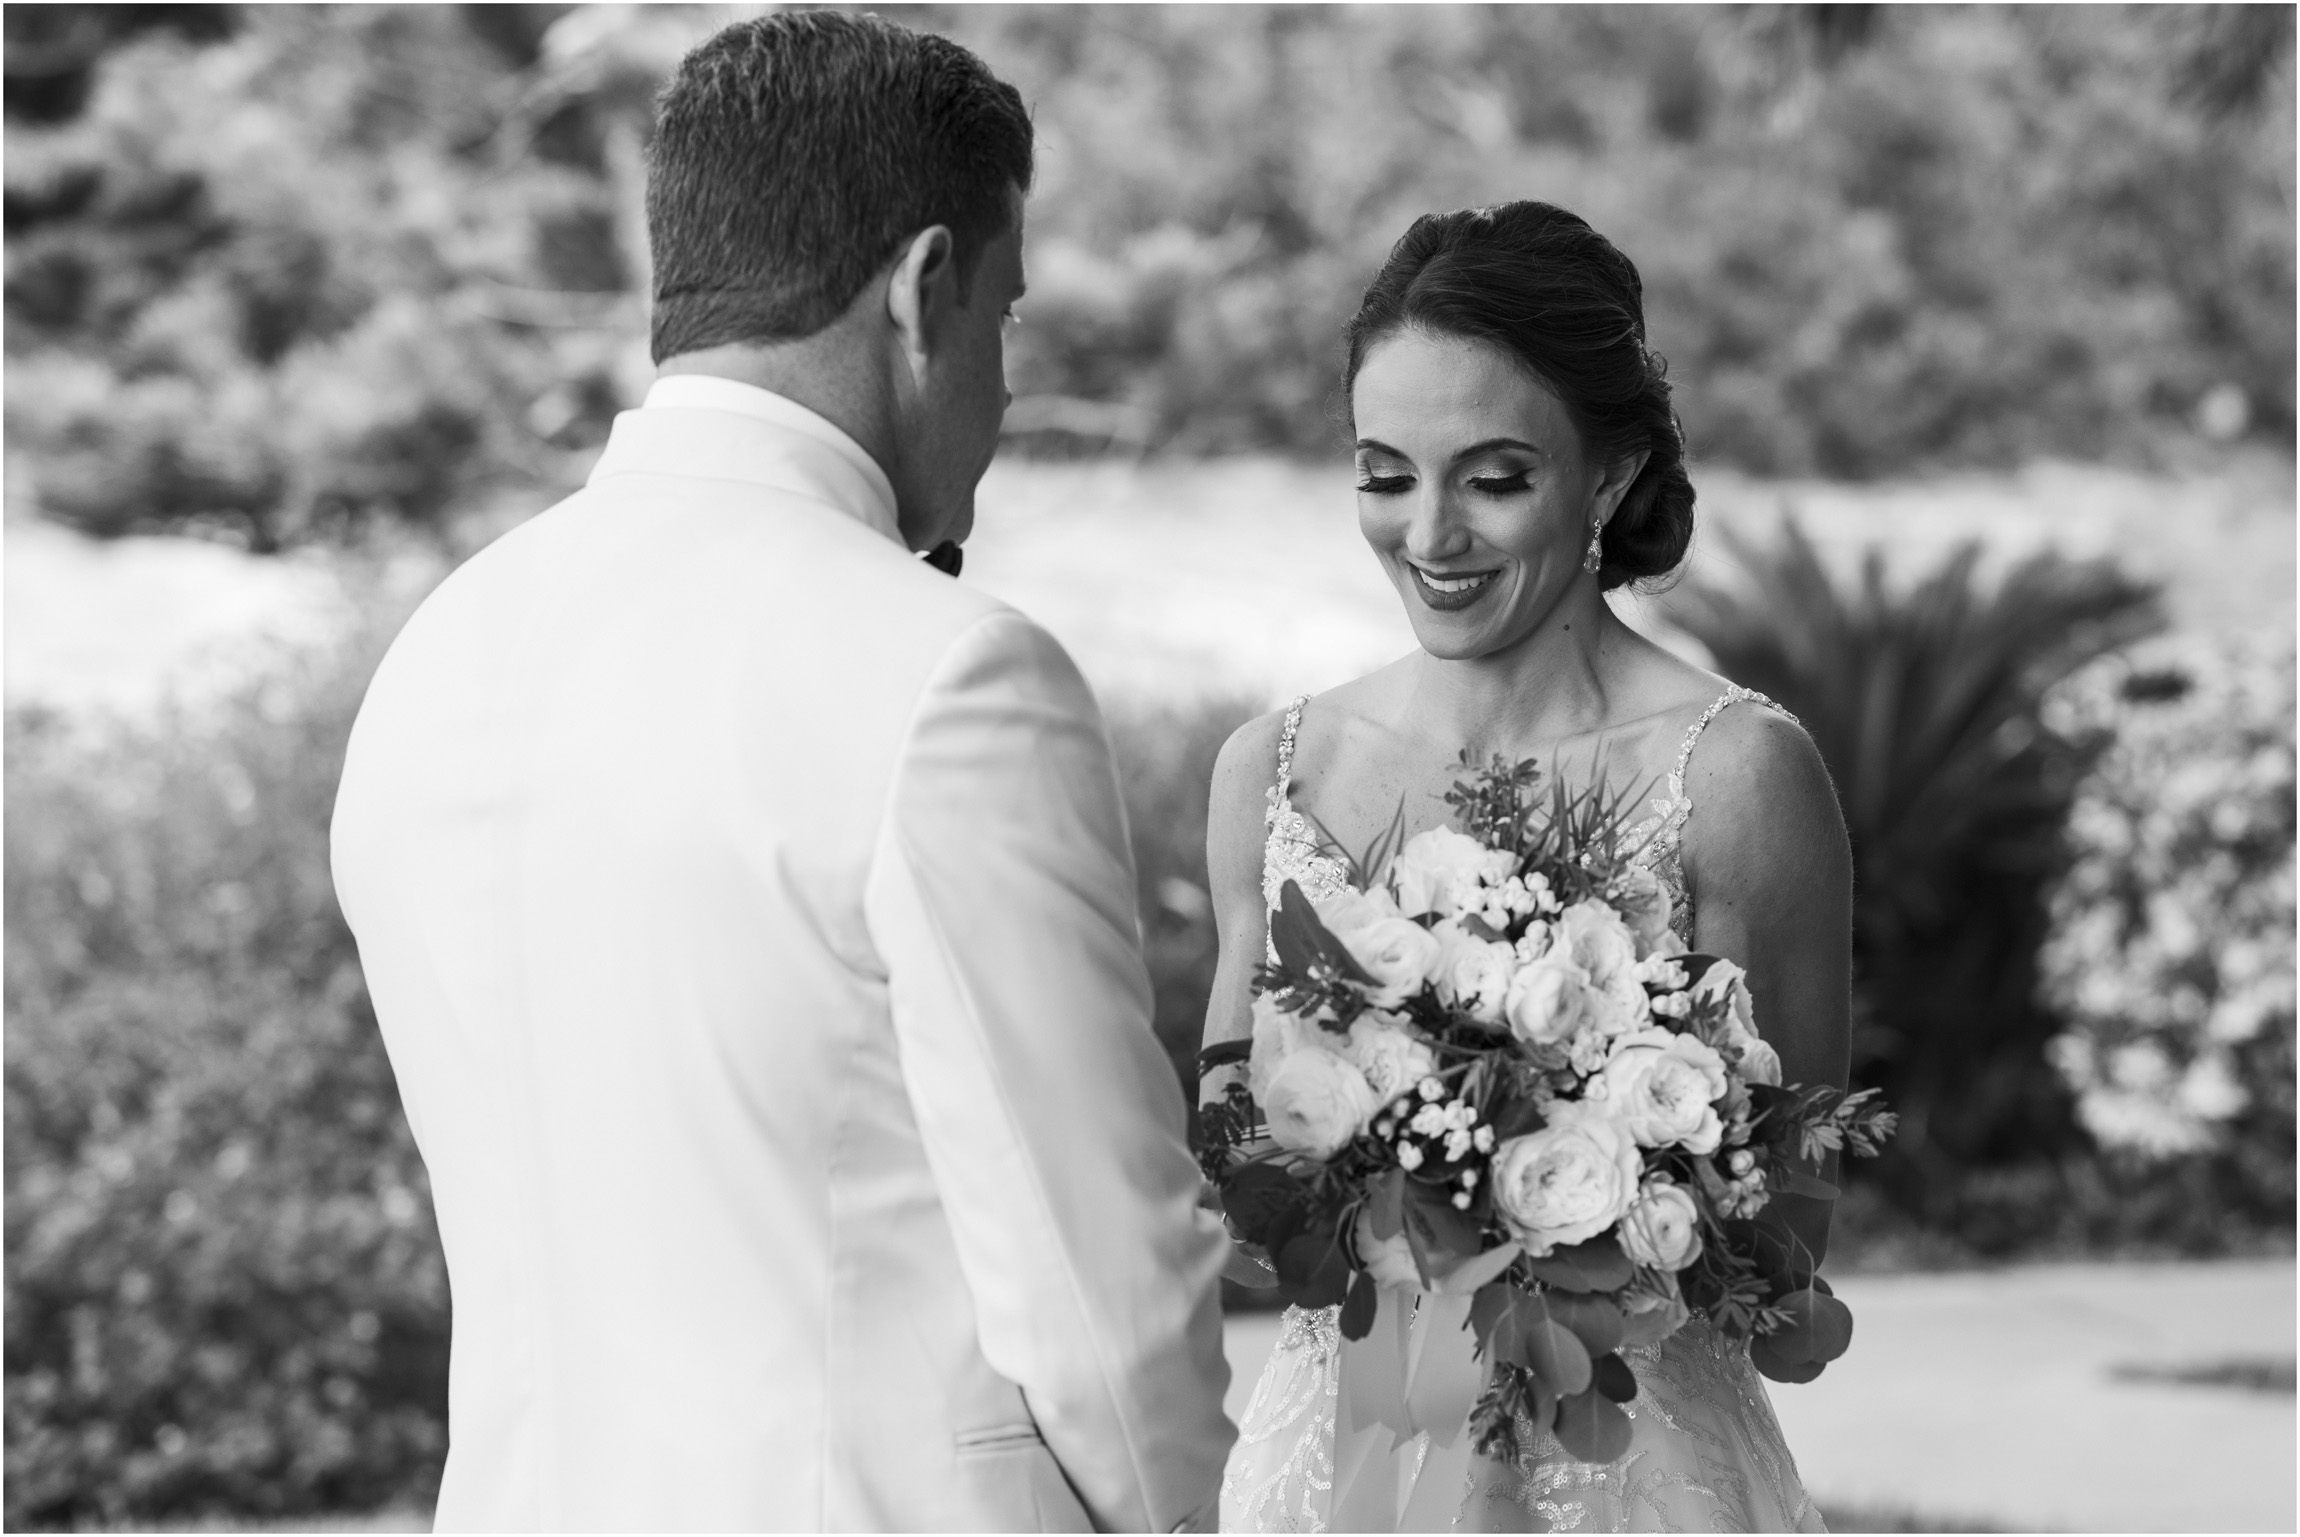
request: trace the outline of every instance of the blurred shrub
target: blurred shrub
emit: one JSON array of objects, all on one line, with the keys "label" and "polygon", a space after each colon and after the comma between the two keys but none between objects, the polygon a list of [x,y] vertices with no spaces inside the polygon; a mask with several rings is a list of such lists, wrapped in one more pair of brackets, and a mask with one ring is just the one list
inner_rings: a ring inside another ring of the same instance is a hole
[{"label": "blurred shrub", "polygon": [[974,45],[1034,101],[1044,160],[1031,208],[1031,291],[1015,341],[1016,390],[1122,403],[1149,415],[1155,440],[1186,450],[1334,446],[1340,329],[1386,250],[1419,213],[1534,196],[1581,212],[1641,265],[1653,344],[1667,356],[1695,451],[1760,472],[1872,475],[1918,464],[2134,454],[2200,420],[2209,435],[2291,431],[2293,351],[2291,16],[2193,9],[1869,8],[1855,27],[1824,7],[933,7],[901,13]]},{"label": "blurred shrub", "polygon": [[1109,717],[1131,834],[1147,960],[1155,995],[1155,1026],[1184,1086],[1185,1103],[1196,1105],[1198,1056],[1217,954],[1217,939],[1206,868],[1206,840],[1210,779],[1221,746],[1241,724],[1264,710],[1246,698],[1215,698],[1185,702],[1113,701]]},{"label": "blurred shrub", "polygon": [[[1834,7],[985,6],[895,8],[978,49],[1032,100],[1043,156],[1031,213],[1031,293],[1011,349],[1018,439],[1039,449],[1077,438],[1190,452],[1335,446],[1340,328],[1387,249],[1419,212],[1533,196],[1583,212],[1642,266],[1653,342],[1669,358],[1695,451],[1757,472],[1855,475],[2055,454],[2143,458],[2198,433],[2214,440],[2292,432],[2295,312],[2290,7],[1879,7],[1850,25]],[[508,483],[568,482],[646,377],[640,158],[652,86],[726,14],[715,7],[23,7],[7,12],[7,407],[13,494],[95,533],[196,526],[266,549],[395,522],[438,530]]]},{"label": "blurred shrub", "polygon": [[1853,1078],[1884,1090],[1901,1114],[1901,1132],[1871,1171],[1907,1211],[1949,1229],[1977,1172],[2067,1149],[2074,1134],[2068,1092],[2044,1058],[2058,1021],[2037,999],[2037,957],[2049,925],[2048,897],[2066,865],[2063,834],[2078,783],[2097,745],[2054,729],[2041,715],[2045,693],[2075,670],[2157,626],[2155,593],[2104,563],[2074,563],[2048,551],[2026,558],[1992,581],[1978,575],[1979,546],[1962,547],[1934,571],[1896,589],[1873,551],[1853,588],[1835,581],[1793,520],[1772,546],[1728,541],[1744,579],[1679,592],[1671,616],[1709,648],[1724,674],[1773,698],[1803,721],[1827,763],[1848,821],[1856,868]]},{"label": "blurred shrub", "polygon": [[358,647],[271,679],[200,720],[98,734],[16,710],[6,718],[6,1524],[10,1529],[216,1516],[279,1517],[431,1498],[443,1454],[448,1296],[426,1185],[329,879],[325,834],[346,732],[375,651]]},{"label": "blurred shrub", "polygon": [[2052,897],[2053,931],[2041,958],[2044,995],[2070,1025],[2052,1044],[2085,1126],[2102,1146],[2144,1167],[2196,1161],[2218,1196],[2209,1205],[2290,1226],[2294,1199],[2294,665],[2289,643],[2219,644],[2188,638],[2097,663],[2069,679],[2048,701],[2048,719],[2059,732],[2104,737],[2108,746],[2078,788],[2069,829],[2076,859]]}]

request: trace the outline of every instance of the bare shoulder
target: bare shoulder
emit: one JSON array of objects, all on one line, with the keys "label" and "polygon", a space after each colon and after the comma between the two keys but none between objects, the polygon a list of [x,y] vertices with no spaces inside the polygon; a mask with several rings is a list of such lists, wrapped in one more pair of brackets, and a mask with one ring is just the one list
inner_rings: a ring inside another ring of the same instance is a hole
[{"label": "bare shoulder", "polygon": [[1258,872],[1267,792],[1275,782],[1278,748],[1288,710],[1281,708],[1251,719],[1235,730],[1218,752],[1209,791],[1208,835],[1210,872],[1219,886],[1229,865],[1243,868],[1249,858]]},{"label": "bare shoulder", "polygon": [[1723,869],[1811,876],[1850,865],[1843,815],[1823,758],[1807,732],[1787,713],[1755,701],[1740,701],[1720,711],[1700,734],[1685,772],[1685,791],[1693,806],[1683,838],[1688,865],[1707,866],[1712,875]]}]

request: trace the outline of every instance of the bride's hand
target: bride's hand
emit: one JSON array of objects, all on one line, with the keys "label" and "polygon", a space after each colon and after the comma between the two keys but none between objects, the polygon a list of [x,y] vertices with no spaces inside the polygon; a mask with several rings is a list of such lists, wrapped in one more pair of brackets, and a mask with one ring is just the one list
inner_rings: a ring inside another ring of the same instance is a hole
[{"label": "bride's hand", "polygon": [[[1266,1289],[1278,1284],[1275,1271],[1259,1246],[1248,1244],[1232,1236],[1221,1276],[1225,1279],[1249,1288]],[[1202,1182],[1199,1200],[1200,1208],[1220,1213],[1221,1209],[1219,1193],[1211,1181]]]}]

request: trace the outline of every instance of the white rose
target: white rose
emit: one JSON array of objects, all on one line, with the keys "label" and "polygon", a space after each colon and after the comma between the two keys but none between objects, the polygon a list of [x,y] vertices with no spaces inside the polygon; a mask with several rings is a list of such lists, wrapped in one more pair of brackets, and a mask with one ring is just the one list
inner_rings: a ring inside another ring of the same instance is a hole
[{"label": "white rose", "polygon": [[1402,1230],[1384,1241],[1373,1237],[1370,1212],[1361,1209],[1352,1234],[1355,1249],[1362,1266],[1378,1285],[1419,1290],[1420,1275],[1407,1240]]},{"label": "white rose", "polygon": [[1515,863],[1514,855],[1491,848],[1454,829],[1439,827],[1424,832],[1407,841],[1392,864],[1390,874],[1400,911],[1409,918],[1431,913],[1446,918],[1484,905],[1477,895],[1481,886],[1505,881]]},{"label": "white rose", "polygon": [[1565,1042],[1593,1021],[1601,998],[1588,986],[1585,974],[1568,960],[1551,955],[1519,969],[1512,978],[1505,999],[1505,1016],[1514,1036],[1532,1045]]},{"label": "white rose", "polygon": [[1742,1077],[1749,1082],[1778,1086],[1782,1080],[1782,1065],[1776,1050],[1757,1035],[1753,1015],[1753,1003],[1742,967],[1728,961],[1715,960],[1692,990],[1697,999],[1725,998],[1729,1007],[1724,1039],[1739,1052],[1737,1065]]},{"label": "white rose", "polygon": [[1743,1033],[1754,1034],[1753,1005],[1746,983],[1746,973],[1736,964],[1722,959],[1713,961],[1693,988],[1696,998],[1706,999],[1722,996],[1727,1000],[1730,1020]]},{"label": "white rose", "polygon": [[1650,870],[1640,867],[1627,871],[1614,888],[1613,903],[1634,937],[1639,958],[1650,955],[1662,936],[1671,932],[1669,927],[1672,905],[1668,890]]},{"label": "white rose", "polygon": [[1285,1149],[1321,1160],[1332,1157],[1362,1131],[1381,1103],[1360,1069],[1332,1051],[1304,1047],[1285,1056],[1268,1075],[1265,1092],[1258,1096],[1272,1139]]},{"label": "white rose", "polygon": [[1737,1038],[1741,1054],[1738,1065],[1744,1081],[1778,1087],[1782,1081],[1782,1063],[1775,1049],[1759,1037],[1749,1034]]},{"label": "white rose", "polygon": [[1671,1272],[1684,1269],[1698,1258],[1702,1249],[1698,1209],[1691,1192],[1673,1183],[1658,1179],[1647,1181],[1638,1200],[1621,1219],[1620,1239],[1624,1252],[1633,1262]]},{"label": "white rose", "polygon": [[1596,986],[1605,986],[1619,974],[1632,973],[1639,957],[1635,938],[1618,913],[1603,902],[1589,898],[1566,909],[1556,921],[1555,942]]},{"label": "white rose", "polygon": [[1422,1079],[1436,1072],[1437,1060],[1430,1047],[1393,1022],[1367,1014],[1354,1022],[1342,1049],[1344,1057],[1360,1070],[1380,1100],[1387,1103],[1412,1090]]},{"label": "white rose", "polygon": [[1395,1006],[1424,984],[1437,956],[1437,944],[1427,930],[1403,917],[1385,888],[1361,892],[1350,888],[1312,903],[1321,921],[1373,980],[1370,998],[1379,1007]]},{"label": "white rose", "polygon": [[1408,918],[1381,919],[1354,930],[1344,941],[1353,957],[1373,981],[1367,996],[1378,1007],[1394,1007],[1419,991],[1429,980],[1440,958],[1441,945],[1429,930]]},{"label": "white rose", "polygon": [[1321,922],[1330,933],[1346,941],[1351,934],[1372,924],[1401,916],[1395,902],[1387,890],[1379,887],[1366,891],[1346,887],[1333,895],[1314,899],[1311,904]]},{"label": "white rose", "polygon": [[1492,1176],[1495,1205],[1508,1227],[1534,1257],[1547,1256],[1555,1247],[1582,1242],[1603,1232],[1623,1215],[1637,1195],[1642,1160],[1635,1144],[1621,1126],[1590,1105],[1562,1101],[1551,1108],[1549,1122],[1542,1130],[1503,1142],[1493,1154]]},{"label": "white rose", "polygon": [[1639,1145],[1657,1148],[1679,1145],[1700,1156],[1716,1151],[1724,1126],[1712,1103],[1727,1092],[1728,1078],[1722,1057],[1716,1051],[1693,1036],[1652,1027],[1619,1038],[1601,1074],[1604,1102]]},{"label": "white rose", "polygon": [[1248,1067],[1248,1087],[1258,1104],[1266,1101],[1269,1078],[1280,1062],[1305,1044],[1305,1031],[1317,1031],[1319,1027],[1280,1007],[1272,994],[1265,993],[1254,998],[1251,1011],[1252,1035]]},{"label": "white rose", "polygon": [[1442,949],[1432,980],[1440,1000],[1465,1012],[1484,1024],[1500,1024],[1504,1018],[1504,1009],[1516,962],[1510,945],[1478,938],[1448,919],[1432,930]]}]

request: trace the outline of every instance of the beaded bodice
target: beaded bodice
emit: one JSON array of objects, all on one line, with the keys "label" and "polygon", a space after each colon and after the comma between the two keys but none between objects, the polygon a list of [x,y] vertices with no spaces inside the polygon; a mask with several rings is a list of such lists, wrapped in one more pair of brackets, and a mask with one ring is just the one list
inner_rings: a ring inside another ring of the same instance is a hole
[{"label": "beaded bodice", "polygon": [[[1274,911],[1285,882],[1294,879],[1313,900],[1335,894],[1348,885],[1347,865],[1324,851],[1330,844],[1310,817],[1296,807],[1290,796],[1293,755],[1307,695],[1293,699],[1285,718],[1278,747],[1275,781],[1267,793],[1263,888],[1267,906]],[[1780,709],[1763,694],[1731,684],[1687,729],[1666,781],[1666,793],[1650,801],[1650,813],[1624,832],[1637,864],[1652,871],[1671,898],[1670,928],[1689,946],[1693,943],[1693,910],[1681,862],[1682,833],[1693,807],[1685,788],[1685,774],[1695,747],[1705,728],[1730,704],[1742,700]]]}]

